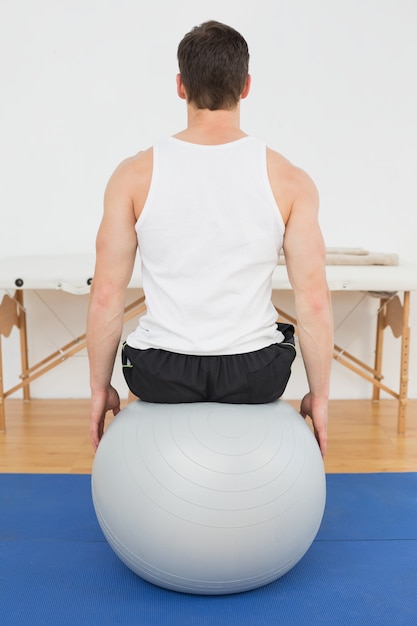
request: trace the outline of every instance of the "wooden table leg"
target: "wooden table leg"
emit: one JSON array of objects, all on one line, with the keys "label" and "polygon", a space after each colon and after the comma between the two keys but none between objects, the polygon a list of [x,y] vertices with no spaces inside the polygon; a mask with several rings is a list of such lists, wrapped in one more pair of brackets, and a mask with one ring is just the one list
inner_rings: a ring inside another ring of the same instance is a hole
[{"label": "wooden table leg", "polygon": [[3,368],[2,360],[1,339],[2,336],[7,337],[11,334],[13,327],[18,326],[19,322],[16,299],[11,298],[6,294],[2,299],[0,303],[0,431],[5,433],[5,398],[7,393],[4,389]]},{"label": "wooden table leg", "polygon": [[2,357],[1,334],[0,336],[0,432],[5,432],[5,407],[4,403],[5,397],[4,398],[3,376]]},{"label": "wooden table leg", "polygon": [[402,323],[401,354],[400,377],[399,403],[398,412],[397,430],[399,434],[404,434],[406,429],[406,416],[408,400],[408,381],[409,359],[409,352],[410,330],[408,323],[409,319],[410,297],[410,292],[404,292]]},{"label": "wooden table leg", "polygon": [[[376,341],[375,345],[374,378],[380,382],[383,378],[382,373],[383,345],[383,339],[385,324],[385,310],[387,299],[380,299],[380,307],[378,313],[377,320]],[[380,387],[374,384],[373,389],[372,401],[377,402],[380,398]]]},{"label": "wooden table leg", "polygon": [[[29,368],[27,334],[27,329],[26,312],[24,306],[23,295],[23,291],[16,291],[15,296],[18,308],[18,324],[20,336],[21,367],[22,368],[21,375],[21,379],[24,380],[28,378]],[[30,402],[30,388],[28,383],[23,388],[23,398],[25,402]]]}]

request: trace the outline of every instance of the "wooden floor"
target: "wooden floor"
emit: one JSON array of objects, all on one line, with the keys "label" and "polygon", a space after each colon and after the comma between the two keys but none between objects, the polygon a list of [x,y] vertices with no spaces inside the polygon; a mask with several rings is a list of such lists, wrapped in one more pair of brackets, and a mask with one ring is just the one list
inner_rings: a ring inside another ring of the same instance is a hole
[{"label": "wooden floor", "polygon": [[[87,400],[32,400],[29,404],[19,400],[6,400],[7,432],[0,435],[0,473],[90,473],[94,456],[88,433],[89,421]],[[327,473],[400,472],[417,471],[417,399],[409,402],[406,435],[397,435],[396,428],[397,414],[397,403],[393,400],[384,400],[379,403],[373,403],[369,400],[335,400],[330,402],[329,441],[325,465]],[[296,408],[299,403],[291,402]]]}]

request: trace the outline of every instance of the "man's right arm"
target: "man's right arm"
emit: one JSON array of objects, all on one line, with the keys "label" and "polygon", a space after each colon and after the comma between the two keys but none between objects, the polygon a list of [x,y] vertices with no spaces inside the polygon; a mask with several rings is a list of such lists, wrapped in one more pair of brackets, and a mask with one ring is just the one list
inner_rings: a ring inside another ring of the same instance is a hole
[{"label": "man's right arm", "polygon": [[326,279],[325,264],[325,249],[322,235],[318,221],[318,195],[315,185],[306,173],[293,167],[292,172],[293,179],[292,186],[295,191],[287,219],[283,245],[289,279],[294,290],[298,335],[310,391],[302,400],[300,413],[305,417],[309,415],[312,419],[316,437],[324,456],[327,443],[327,419],[330,372],[333,353],[333,318],[330,295]]}]

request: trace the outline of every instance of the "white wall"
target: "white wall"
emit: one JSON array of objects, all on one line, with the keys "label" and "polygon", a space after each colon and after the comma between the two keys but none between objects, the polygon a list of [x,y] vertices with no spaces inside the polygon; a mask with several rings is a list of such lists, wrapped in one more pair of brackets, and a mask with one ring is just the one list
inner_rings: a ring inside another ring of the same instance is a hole
[{"label": "white wall", "polygon": [[[160,137],[178,131],[185,125],[184,105],[175,95],[176,47],[183,35],[194,25],[211,18],[234,25],[247,38],[251,52],[252,94],[242,107],[242,128],[260,137],[310,173],[321,191],[321,224],[328,246],[361,246],[374,251],[399,252],[402,261],[417,262],[416,230],[417,62],[417,5],[414,0],[214,0],[209,3],[190,0],[144,2],[137,0],[2,0],[0,7],[0,47],[2,94],[0,101],[0,256],[93,251],[95,234],[100,219],[103,189],[111,172],[121,159],[151,144]],[[41,297],[63,318],[71,333],[62,327],[34,293],[27,296],[31,360],[39,359],[50,349],[84,330],[86,298],[42,291]],[[79,397],[88,395],[87,357],[83,353],[32,385],[33,395],[44,397]],[[372,361],[376,300],[368,298],[338,330],[337,342]],[[331,397],[369,397],[369,385],[335,363]],[[412,296],[410,397],[417,397],[417,298]],[[3,343],[6,388],[11,385],[18,370],[16,331]],[[397,343],[387,335],[387,382],[397,386],[398,373]],[[361,295],[342,294],[334,299],[337,326]],[[306,388],[301,359],[297,360],[287,397],[299,397]],[[124,392],[119,370],[114,378]]]}]

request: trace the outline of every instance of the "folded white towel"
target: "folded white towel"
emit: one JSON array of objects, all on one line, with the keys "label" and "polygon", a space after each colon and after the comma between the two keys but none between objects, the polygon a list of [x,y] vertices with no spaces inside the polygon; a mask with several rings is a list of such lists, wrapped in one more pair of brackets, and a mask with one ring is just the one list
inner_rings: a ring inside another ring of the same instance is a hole
[{"label": "folded white towel", "polygon": [[[399,263],[399,255],[395,253],[391,253],[369,252],[360,248],[326,248],[326,265],[361,265],[365,266],[372,265],[397,266]],[[279,262],[280,266],[285,264],[285,256],[281,254]]]}]

